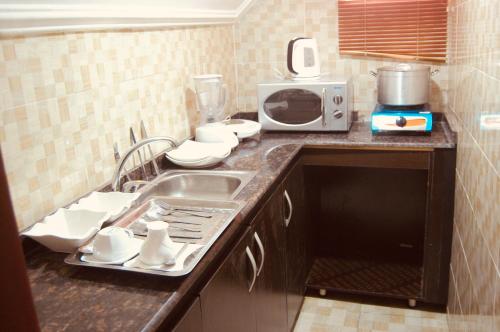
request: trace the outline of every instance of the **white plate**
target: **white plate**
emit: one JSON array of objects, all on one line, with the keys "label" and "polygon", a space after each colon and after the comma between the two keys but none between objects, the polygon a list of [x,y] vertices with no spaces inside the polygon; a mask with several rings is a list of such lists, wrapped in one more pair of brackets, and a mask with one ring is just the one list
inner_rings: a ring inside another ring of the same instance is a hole
[{"label": "white plate", "polygon": [[140,197],[140,193],[105,192],[93,192],[88,196],[81,199],[76,203],[69,207],[70,210],[80,210],[82,209],[99,212],[107,212],[111,221],[115,220],[131,207],[132,203]]},{"label": "white plate", "polygon": [[77,210],[59,209],[52,215],[48,216],[41,222],[36,224],[30,229],[21,234],[31,238],[52,250],[58,252],[70,253],[85,243],[97,233],[102,226],[103,223],[109,219],[109,214],[105,212],[100,212],[85,210]]},{"label": "white plate", "polygon": [[261,124],[257,122],[243,119],[232,119],[225,122],[227,128],[236,134],[238,138],[242,139],[250,137],[255,135],[260,132],[261,128]]}]

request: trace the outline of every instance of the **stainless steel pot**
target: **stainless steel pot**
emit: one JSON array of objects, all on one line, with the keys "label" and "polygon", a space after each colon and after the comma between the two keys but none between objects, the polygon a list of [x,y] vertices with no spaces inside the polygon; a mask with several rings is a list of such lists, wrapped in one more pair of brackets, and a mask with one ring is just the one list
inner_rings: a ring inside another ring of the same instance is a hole
[{"label": "stainless steel pot", "polygon": [[437,69],[431,72],[430,67],[422,65],[398,64],[400,65],[382,67],[378,68],[376,73],[372,71],[369,72],[377,78],[377,98],[379,104],[395,106],[405,106],[418,105],[428,103],[429,99],[430,85],[430,77],[440,71]]}]

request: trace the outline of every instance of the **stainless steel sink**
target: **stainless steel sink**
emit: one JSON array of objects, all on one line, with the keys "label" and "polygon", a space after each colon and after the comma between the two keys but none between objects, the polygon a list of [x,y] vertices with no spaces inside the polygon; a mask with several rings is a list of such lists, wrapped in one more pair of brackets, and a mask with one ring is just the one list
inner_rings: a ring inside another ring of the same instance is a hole
[{"label": "stainless steel sink", "polygon": [[210,200],[232,200],[248,183],[254,176],[256,172],[244,171],[222,171],[200,170],[174,170],[168,171],[157,178],[140,190],[143,194],[143,198],[154,196],[163,196],[192,198]]}]

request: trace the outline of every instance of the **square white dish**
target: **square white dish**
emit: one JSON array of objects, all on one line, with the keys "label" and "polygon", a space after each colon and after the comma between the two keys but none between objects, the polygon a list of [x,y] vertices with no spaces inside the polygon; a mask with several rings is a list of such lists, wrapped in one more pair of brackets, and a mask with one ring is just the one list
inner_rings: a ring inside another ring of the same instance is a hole
[{"label": "square white dish", "polygon": [[70,253],[91,239],[99,230],[105,221],[109,220],[109,214],[105,212],[98,212],[86,210],[77,210],[59,209],[52,215],[48,216],[41,222],[36,224],[27,231],[21,234],[31,238],[52,250],[58,252]]},{"label": "square white dish", "polygon": [[114,221],[130,208],[135,201],[140,197],[140,193],[105,192],[93,192],[88,196],[81,199],[76,203],[69,207],[70,210],[88,210],[98,212],[105,212],[109,214],[109,220]]}]

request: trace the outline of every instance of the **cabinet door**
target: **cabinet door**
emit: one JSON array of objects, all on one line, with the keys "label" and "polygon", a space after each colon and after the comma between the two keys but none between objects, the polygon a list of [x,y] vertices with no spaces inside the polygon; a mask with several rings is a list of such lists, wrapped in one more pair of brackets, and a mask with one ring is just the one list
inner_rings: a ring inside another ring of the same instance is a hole
[{"label": "cabinet door", "polygon": [[254,221],[254,225],[252,229],[253,243],[253,250],[255,253],[258,269],[258,275],[256,287],[256,307],[257,331],[262,332],[267,331],[272,332],[287,331],[286,283],[285,270],[285,252],[286,242],[284,225],[282,211],[282,193],[281,186],[265,205]]},{"label": "cabinet door", "polygon": [[286,277],[287,299],[288,321],[288,329],[291,330],[298,314],[305,294],[305,284],[312,262],[312,257],[310,249],[310,238],[306,215],[303,168],[300,161],[292,170],[285,180],[284,185],[283,199],[284,209],[284,217],[286,229]]},{"label": "cabinet door", "polygon": [[186,312],[175,326],[172,331],[175,332],[198,332],[202,331],[202,320],[201,307],[199,297],[196,297],[195,301],[194,301]]},{"label": "cabinet door", "polygon": [[248,229],[244,235],[228,256],[212,278],[205,287],[200,294],[202,312],[203,328],[204,332],[238,331],[247,332],[256,332],[256,322],[253,299],[257,269],[253,255],[249,247],[251,244],[251,235]]}]

